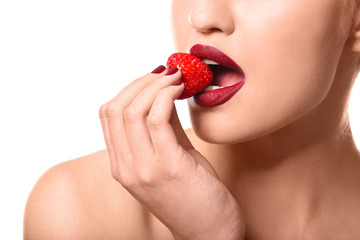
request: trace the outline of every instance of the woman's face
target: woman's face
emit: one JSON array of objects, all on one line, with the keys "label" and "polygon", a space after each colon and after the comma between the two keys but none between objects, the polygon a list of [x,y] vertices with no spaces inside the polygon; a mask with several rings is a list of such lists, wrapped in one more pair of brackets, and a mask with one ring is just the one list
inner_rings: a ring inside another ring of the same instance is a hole
[{"label": "woman's face", "polygon": [[245,74],[245,84],[228,102],[212,107],[202,107],[191,99],[189,102],[190,112],[194,130],[200,138],[213,143],[234,143],[254,139],[275,131],[297,120],[317,107],[327,95],[331,87],[346,38],[344,28],[340,20],[342,5],[342,0],[254,0],[250,1],[240,0],[173,0],[172,10],[173,30],[177,51],[187,52],[195,44],[211,45],[219,49],[235,61],[242,69]]}]

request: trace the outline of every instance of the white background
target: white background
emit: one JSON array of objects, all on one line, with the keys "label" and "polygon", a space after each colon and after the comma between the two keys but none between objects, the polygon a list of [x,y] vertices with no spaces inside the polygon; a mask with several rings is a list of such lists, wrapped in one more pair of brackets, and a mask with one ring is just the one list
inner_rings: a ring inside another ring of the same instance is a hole
[{"label": "white background", "polygon": [[[151,71],[160,64],[165,64],[167,57],[174,51],[170,27],[170,0],[159,0],[155,1],[141,0],[122,1],[116,0],[31,0],[1,0],[0,5],[0,192],[0,239],[22,239],[23,212],[27,197],[36,181],[44,171],[58,163],[91,153],[105,147],[98,117],[98,110],[101,104],[107,101],[132,80]],[[360,104],[360,84],[358,80],[353,92],[350,108],[351,122],[356,140],[360,144],[360,117],[355,106]],[[184,128],[190,127],[186,102],[177,102],[178,109]]]}]

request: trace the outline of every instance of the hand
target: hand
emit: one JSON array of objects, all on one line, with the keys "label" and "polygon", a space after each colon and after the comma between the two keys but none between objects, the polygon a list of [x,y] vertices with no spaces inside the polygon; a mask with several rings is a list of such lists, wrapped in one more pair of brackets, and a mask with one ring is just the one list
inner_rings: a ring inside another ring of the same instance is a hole
[{"label": "hand", "polygon": [[195,150],[181,126],[174,105],[174,101],[182,92],[185,86],[180,82],[181,74],[180,70],[171,75],[165,75],[167,70],[159,74],[150,73],[136,80],[125,88],[113,99],[100,108],[100,116],[106,144],[110,156],[112,176],[124,187],[141,203],[170,229],[175,239],[209,239],[243,239],[245,229],[240,209],[237,203],[231,194],[218,178],[216,173],[212,166],[200,153]]}]

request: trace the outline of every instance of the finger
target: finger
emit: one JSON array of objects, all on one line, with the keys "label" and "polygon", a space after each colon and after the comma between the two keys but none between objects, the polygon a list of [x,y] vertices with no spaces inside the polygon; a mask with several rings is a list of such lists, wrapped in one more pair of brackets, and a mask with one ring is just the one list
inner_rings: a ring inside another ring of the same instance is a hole
[{"label": "finger", "polygon": [[109,157],[110,161],[111,172],[113,177],[117,176],[116,175],[115,169],[117,169],[114,152],[113,147],[110,140],[108,126],[107,121],[105,115],[105,104],[103,104],[100,108],[99,113],[99,117],[101,122],[102,130],[104,136],[105,142]]},{"label": "finger", "polygon": [[128,85],[119,92],[110,102],[115,102],[119,100],[120,99],[127,99],[130,103],[140,91],[150,84],[155,80],[161,77],[167,73],[167,70],[165,66],[161,65],[160,66],[153,70],[152,72],[145,75],[135,80]]},{"label": "finger", "polygon": [[190,149],[194,149],[193,145],[192,144],[186,134],[182,126],[177,113],[176,108],[174,108],[171,116],[170,123],[172,127],[177,139],[179,144],[185,149],[187,150]]},{"label": "finger", "polygon": [[[171,118],[170,122],[173,128],[175,134],[180,145],[192,155],[196,161],[198,163],[206,169],[214,176],[218,179],[218,176],[215,170],[208,160],[203,157],[200,153],[196,151],[181,125],[180,121],[176,112],[176,108],[174,108]],[[193,151],[188,151],[191,150]]]},{"label": "finger", "polygon": [[131,159],[131,153],[127,139],[126,134],[124,123],[124,111],[126,108],[136,96],[140,92],[147,86],[152,82],[165,74],[165,72],[158,74],[148,74],[143,77],[136,80],[123,89],[118,95],[106,104],[103,111],[105,116],[106,121],[103,121],[105,125],[105,129],[109,136],[107,136],[110,148],[113,157],[119,159],[126,161]]},{"label": "finger", "polygon": [[166,87],[168,87],[175,83],[176,81],[180,82],[181,72],[175,68],[175,70],[171,69],[168,74],[171,74],[158,79],[151,84],[138,94],[131,104],[127,108],[124,114],[126,131],[127,137],[132,154],[133,158],[141,161],[145,158],[150,160],[150,156],[154,154],[153,146],[149,132],[146,120],[149,112],[154,101],[159,92]]},{"label": "finger", "polygon": [[176,98],[180,96],[184,88],[183,83],[182,85],[169,87],[162,90],[161,91],[156,98],[148,116],[148,125],[150,134],[156,154],[157,154],[166,158],[165,156],[170,156],[178,152],[180,146],[175,133],[173,127],[170,122],[173,112],[175,108],[174,101]]}]

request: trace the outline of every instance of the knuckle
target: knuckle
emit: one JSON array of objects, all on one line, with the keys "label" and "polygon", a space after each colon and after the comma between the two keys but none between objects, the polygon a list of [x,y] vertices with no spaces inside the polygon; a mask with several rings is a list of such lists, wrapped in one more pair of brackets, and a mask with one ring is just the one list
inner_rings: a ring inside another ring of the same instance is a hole
[{"label": "knuckle", "polygon": [[116,103],[110,102],[104,105],[106,106],[103,106],[103,110],[106,117],[111,117],[117,114],[119,114],[119,111],[120,113],[122,108],[121,105],[120,105]]},{"label": "knuckle", "polygon": [[125,121],[129,122],[133,122],[134,120],[138,119],[140,115],[140,111],[135,107],[129,107],[125,109],[124,113],[124,117]]},{"label": "knuckle", "polygon": [[169,99],[173,98],[171,96],[172,89],[168,88],[164,88],[166,89],[162,89],[159,94],[159,97],[162,99]]},{"label": "knuckle", "polygon": [[101,119],[105,118],[105,114],[106,104],[104,104],[100,106],[99,111],[99,118]]},{"label": "knuckle", "polygon": [[157,185],[157,184],[159,181],[159,176],[155,174],[151,171],[140,171],[138,175],[138,181],[137,183],[142,187],[146,187],[148,188]]},{"label": "knuckle", "polygon": [[165,123],[164,119],[159,115],[157,114],[152,114],[147,117],[147,121],[148,127],[152,129],[152,130],[156,130],[161,128]]},{"label": "knuckle", "polygon": [[126,171],[128,172],[114,170],[114,172],[112,169],[112,175],[115,180],[120,183],[123,187],[127,189],[131,189],[135,186],[137,185],[137,181],[132,172]]},{"label": "knuckle", "polygon": [[116,169],[114,168],[111,169],[111,174],[114,179],[118,182],[121,183],[121,180],[119,175]]},{"label": "knuckle", "polygon": [[196,165],[194,165],[194,162],[189,162],[189,161],[186,150],[185,152],[180,146],[178,151],[177,154],[178,157],[176,161],[172,161],[167,164],[166,167],[167,171],[165,173],[165,177],[167,181],[176,181],[182,178],[183,178],[185,172],[189,172],[193,170],[191,169],[196,169]]},{"label": "knuckle", "polygon": [[172,169],[168,172],[167,177],[168,180],[173,180],[171,181],[179,179],[182,175],[183,177],[183,172],[181,171],[180,170],[179,166],[174,166],[176,167],[170,168]]},{"label": "knuckle", "polygon": [[152,188],[161,185],[165,183],[173,182],[179,179],[182,175],[179,166],[176,165],[178,164],[175,164],[171,166],[163,166],[160,168],[155,166],[141,170],[138,171],[138,184],[143,187]]},{"label": "knuckle", "polygon": [[181,169],[180,168],[178,164],[174,164],[173,166],[169,167],[165,173],[164,172],[163,177],[164,181],[169,182],[173,182],[179,179],[183,176],[183,172],[179,170]]},{"label": "knuckle", "polygon": [[128,190],[134,190],[138,189],[139,183],[138,185],[138,181],[135,178],[131,177],[123,177],[120,182],[123,187]]}]

